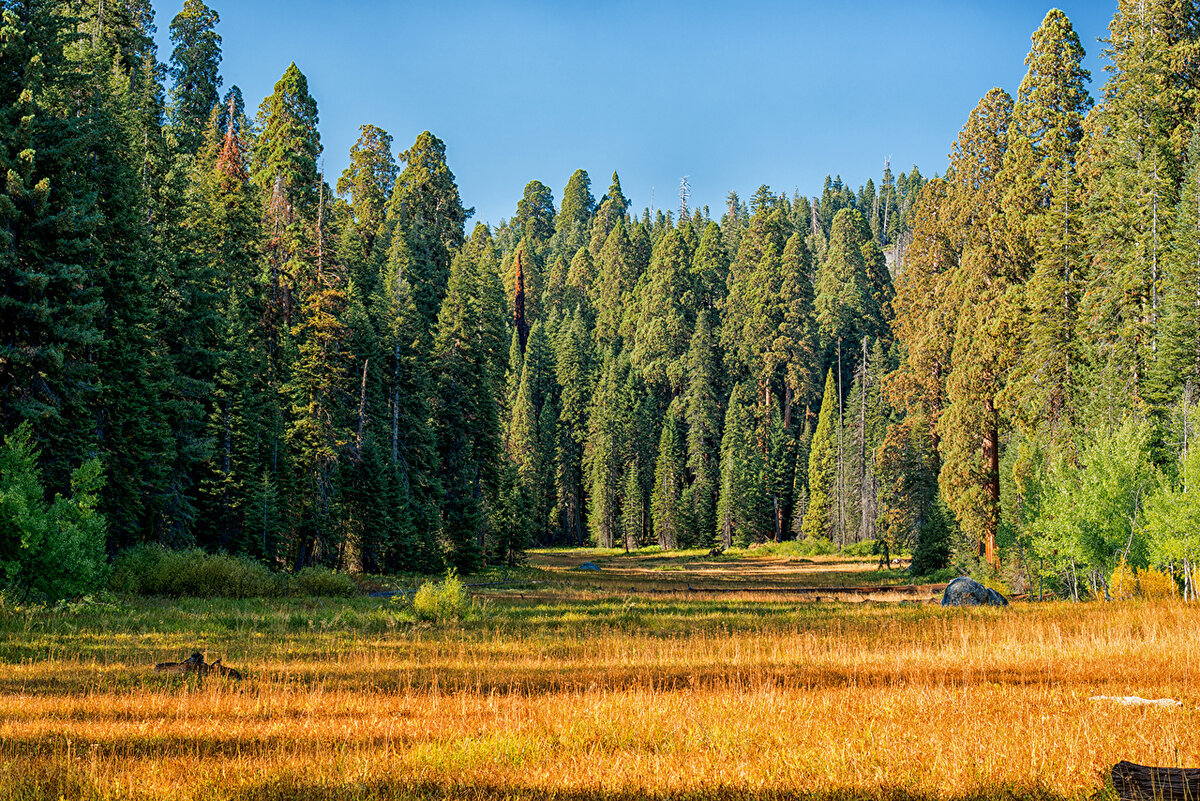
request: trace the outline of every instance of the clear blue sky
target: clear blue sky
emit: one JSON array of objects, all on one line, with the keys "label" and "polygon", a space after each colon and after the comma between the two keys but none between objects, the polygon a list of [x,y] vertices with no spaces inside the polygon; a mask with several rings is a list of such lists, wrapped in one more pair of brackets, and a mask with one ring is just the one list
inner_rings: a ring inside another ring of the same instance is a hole
[{"label": "clear blue sky", "polygon": [[[1031,35],[1052,5],[1023,0],[916,2],[726,2],[722,0],[484,2],[261,0],[206,0],[222,17],[224,87],[240,85],[252,115],[291,60],[305,73],[319,106],[326,175],[335,184],[363,122],[388,129],[400,151],[426,128],[443,139],[464,200],[487,223],[511,216],[527,181],[536,178],[552,188],[557,202],[572,171],[586,168],[599,198],[615,169],[636,209],[651,204],[676,209],[680,177],[688,174],[694,208],[708,203],[717,217],[731,188],[746,198],[763,182],[780,191],[819,194],[825,174],[840,174],[853,188],[879,175],[888,156],[897,175],[915,163],[926,176],[944,171],[951,143],[977,101],[993,85],[1017,94]],[[1071,19],[1087,53],[1094,98],[1105,80],[1097,38],[1105,35],[1116,1],[1059,3]],[[170,56],[168,26],[183,0],[155,0],[161,60]]]}]

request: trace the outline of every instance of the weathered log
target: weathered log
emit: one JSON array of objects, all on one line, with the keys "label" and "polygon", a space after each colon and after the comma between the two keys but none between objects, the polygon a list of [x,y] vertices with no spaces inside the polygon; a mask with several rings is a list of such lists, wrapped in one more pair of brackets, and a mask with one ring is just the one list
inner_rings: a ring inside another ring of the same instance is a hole
[{"label": "weathered log", "polygon": [[1152,767],[1139,765],[1128,761],[1122,761],[1113,766],[1112,773],[1113,787],[1123,801],[1200,801],[1200,769]]}]

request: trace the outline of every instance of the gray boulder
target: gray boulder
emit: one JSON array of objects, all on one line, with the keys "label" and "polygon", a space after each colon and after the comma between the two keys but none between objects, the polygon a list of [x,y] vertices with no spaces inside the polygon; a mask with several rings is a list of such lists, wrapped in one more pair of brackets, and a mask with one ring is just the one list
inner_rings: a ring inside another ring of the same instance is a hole
[{"label": "gray boulder", "polygon": [[955,579],[947,586],[941,602],[941,606],[975,606],[979,605],[996,606],[1008,606],[1008,601],[1003,595],[968,577],[963,576]]}]

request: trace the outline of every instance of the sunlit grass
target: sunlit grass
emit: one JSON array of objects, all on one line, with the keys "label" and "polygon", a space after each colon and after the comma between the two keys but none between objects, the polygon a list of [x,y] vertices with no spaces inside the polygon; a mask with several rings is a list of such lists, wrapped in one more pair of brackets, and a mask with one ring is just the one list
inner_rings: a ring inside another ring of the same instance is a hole
[{"label": "sunlit grass", "polygon": [[[946,610],[928,605],[814,603],[761,595],[703,598],[609,594],[584,590],[537,598],[495,594],[463,622],[418,624],[401,604],[379,599],[135,602],[73,614],[0,611],[0,798],[638,798],[652,795],[686,798],[1087,798],[1100,789],[1106,770],[1119,759],[1166,765],[1199,765],[1200,611],[1182,602],[1016,605],[1008,609]],[[194,648],[248,673],[245,682],[197,681],[152,673],[154,662],[183,657]],[[1131,708],[1088,701],[1093,694],[1180,698],[1182,709]]]}]

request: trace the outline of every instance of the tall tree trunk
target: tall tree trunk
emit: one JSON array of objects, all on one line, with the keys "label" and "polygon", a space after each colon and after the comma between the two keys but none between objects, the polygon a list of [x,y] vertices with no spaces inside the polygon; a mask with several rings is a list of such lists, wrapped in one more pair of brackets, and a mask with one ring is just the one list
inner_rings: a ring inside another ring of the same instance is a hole
[{"label": "tall tree trunk", "polygon": [[996,422],[994,402],[989,398],[985,402],[987,428],[983,440],[983,454],[986,467],[986,488],[989,507],[985,518],[984,541],[984,556],[988,564],[994,568],[1000,567],[996,550],[996,536],[1000,515],[1000,478],[998,426]]}]

